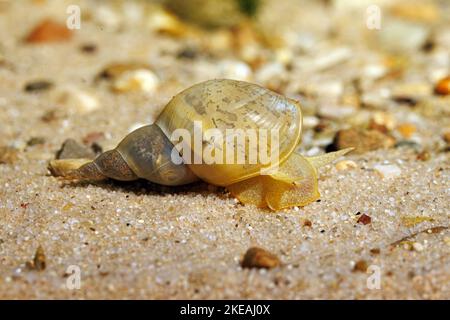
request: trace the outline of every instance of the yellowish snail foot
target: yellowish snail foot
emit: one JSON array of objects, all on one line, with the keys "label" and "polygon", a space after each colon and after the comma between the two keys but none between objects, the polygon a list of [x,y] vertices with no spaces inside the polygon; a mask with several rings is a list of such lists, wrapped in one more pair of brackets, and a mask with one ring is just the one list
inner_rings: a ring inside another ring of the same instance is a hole
[{"label": "yellowish snail foot", "polygon": [[267,207],[273,210],[278,210],[298,206],[304,206],[315,201],[319,198],[317,170],[321,167],[333,161],[354,149],[349,148],[313,157],[305,157],[295,152],[280,166],[276,172],[269,175],[262,175],[229,185],[227,188],[231,193],[235,197],[244,204],[252,204],[262,208]]}]

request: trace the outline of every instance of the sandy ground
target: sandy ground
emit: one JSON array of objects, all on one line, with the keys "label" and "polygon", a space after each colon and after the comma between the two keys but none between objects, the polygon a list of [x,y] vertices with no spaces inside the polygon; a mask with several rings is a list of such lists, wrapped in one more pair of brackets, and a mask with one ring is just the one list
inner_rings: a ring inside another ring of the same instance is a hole
[{"label": "sandy ground", "polygon": [[[356,168],[339,171],[332,164],[321,170],[319,185],[321,200],[305,207],[274,212],[240,204],[223,190],[201,183],[180,188],[164,188],[141,181],[132,183],[66,184],[48,174],[47,165],[66,138],[79,140],[93,132],[104,132],[105,138],[99,143],[106,149],[112,147],[133,127],[153,121],[170,97],[190,84],[223,75],[219,65],[223,58],[217,56],[208,62],[177,59],[175,54],[189,41],[127,26],[118,30],[107,30],[90,21],[86,22],[70,41],[54,44],[25,45],[21,39],[43,18],[49,16],[60,20],[65,18],[65,1],[40,4],[15,1],[0,5],[0,54],[5,60],[0,66],[0,145],[16,147],[18,159],[0,165],[0,299],[63,298],[226,299],[361,299],[374,298],[403,299],[450,299],[449,158],[442,136],[443,130],[449,126],[448,115],[424,115],[405,105],[387,109],[399,121],[410,121],[416,124],[415,143],[430,151],[430,160],[418,161],[416,149],[406,147],[372,151],[345,157],[356,162]],[[161,83],[155,92],[112,93],[107,85],[94,83],[95,76],[107,63],[117,61],[149,61]],[[250,246],[260,246],[277,255],[283,264],[271,270],[241,268],[240,260]],[[58,95],[67,88],[75,88],[96,97],[99,107],[91,112],[82,112]],[[55,84],[48,92],[28,93],[22,90],[27,82],[46,78]],[[25,264],[32,259],[39,245],[44,249],[46,266],[44,270],[34,270]],[[75,266],[81,271],[81,287],[72,291],[66,282],[71,279],[69,266]],[[374,169],[381,164],[392,164],[401,170],[394,178],[383,177]],[[374,271],[380,274],[380,289],[366,285]],[[86,43],[94,43],[98,49],[91,55],[78,49]],[[436,100],[431,93],[428,102],[448,109],[449,100]],[[356,223],[362,213],[371,216],[370,224]],[[32,137],[43,137],[42,143],[27,145]],[[414,79],[431,86],[417,70]],[[315,147],[313,138],[306,149]],[[52,111],[55,119],[47,120]]]}]

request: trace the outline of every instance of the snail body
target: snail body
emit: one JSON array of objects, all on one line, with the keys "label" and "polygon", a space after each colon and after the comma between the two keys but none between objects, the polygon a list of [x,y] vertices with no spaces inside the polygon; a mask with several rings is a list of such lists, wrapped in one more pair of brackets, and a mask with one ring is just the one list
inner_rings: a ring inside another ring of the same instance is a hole
[{"label": "snail body", "polygon": [[[177,94],[166,106],[154,124],[142,127],[128,134],[115,149],[103,153],[93,160],[63,174],[66,178],[82,180],[99,180],[107,178],[128,181],[143,178],[155,183],[171,186],[188,184],[200,179],[212,184],[225,187],[242,202],[270,208],[275,210],[296,205],[305,205],[319,198],[317,183],[317,168],[348,151],[344,150],[314,158],[304,157],[295,151],[300,141],[302,124],[301,106],[298,102],[251,83],[224,79],[217,79],[199,83]],[[277,155],[268,161],[263,161],[260,155],[262,151]],[[244,161],[238,162],[239,155],[227,151],[239,151]],[[268,131],[277,133],[267,137]],[[231,153],[233,161],[226,161]],[[252,146],[249,141],[257,141]]]}]

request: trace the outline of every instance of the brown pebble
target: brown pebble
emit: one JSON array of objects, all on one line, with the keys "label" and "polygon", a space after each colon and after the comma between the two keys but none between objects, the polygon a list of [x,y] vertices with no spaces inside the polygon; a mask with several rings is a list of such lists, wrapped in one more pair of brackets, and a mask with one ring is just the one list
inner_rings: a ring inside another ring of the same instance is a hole
[{"label": "brown pebble", "polygon": [[395,145],[395,140],[392,136],[388,135],[376,130],[366,130],[354,128],[351,128],[338,131],[335,137],[333,145],[338,150],[351,147],[355,147],[355,150],[353,152],[360,154],[373,150],[384,148],[389,148]]},{"label": "brown pebble", "polygon": [[67,139],[62,145],[61,149],[57,151],[56,155],[56,159],[80,159],[82,158],[91,159],[95,158],[95,154],[91,148],[85,146],[80,144],[76,141],[72,139]]},{"label": "brown pebble", "polygon": [[64,25],[49,19],[46,19],[36,26],[29,34],[26,38],[25,41],[29,43],[35,43],[58,42],[65,41],[69,40],[72,36],[72,32]]},{"label": "brown pebble", "polygon": [[45,269],[46,267],[46,257],[43,248],[39,245],[35,253],[33,260],[26,263],[27,268],[31,269],[32,270],[41,271]]},{"label": "brown pebble", "polygon": [[363,214],[358,218],[357,223],[362,223],[360,224],[366,225],[371,223],[371,217],[365,214]]},{"label": "brown pebble", "polygon": [[27,92],[33,92],[44,91],[49,89],[53,87],[53,83],[51,81],[43,80],[36,80],[38,81],[34,81],[27,83],[24,87],[24,91]]},{"label": "brown pebble", "polygon": [[438,81],[434,89],[435,94],[442,95],[449,95],[450,93],[450,76],[448,76]]},{"label": "brown pebble", "polygon": [[108,65],[97,75],[97,79],[101,79],[112,80],[117,78],[124,73],[129,71],[133,71],[142,69],[146,69],[150,70],[150,66],[147,64],[139,62],[125,62],[123,63],[113,63]]},{"label": "brown pebble", "polygon": [[370,120],[368,127],[368,128],[372,130],[376,130],[381,132],[385,134],[388,133],[389,130],[385,125],[377,123],[373,120]]},{"label": "brown pebble", "polygon": [[417,156],[417,160],[426,161],[430,159],[431,157],[430,153],[429,152],[424,150],[425,151],[420,152]]},{"label": "brown pebble", "polygon": [[280,265],[280,261],[277,256],[261,248],[257,247],[253,247],[248,249],[243,258],[241,265],[244,268],[266,268],[268,269],[276,267]]},{"label": "brown pebble", "polygon": [[368,265],[366,261],[364,260],[360,260],[356,262],[353,269],[354,272],[366,272],[368,267]]},{"label": "brown pebble", "polygon": [[90,54],[95,53],[97,50],[97,46],[94,44],[85,44],[81,46],[80,49],[82,52]]},{"label": "brown pebble", "polygon": [[42,121],[47,123],[52,122],[61,118],[61,113],[57,111],[59,110],[53,109],[45,111],[41,118]]},{"label": "brown pebble", "polygon": [[378,248],[374,248],[370,250],[370,253],[374,255],[376,255],[380,254],[381,250]]},{"label": "brown pebble", "polygon": [[444,131],[443,137],[444,141],[448,144],[450,144],[450,131],[446,131],[445,133]]},{"label": "brown pebble", "polygon": [[46,140],[45,139],[44,137],[34,137],[30,138],[27,142],[27,146],[31,146],[40,145],[44,144]]},{"label": "brown pebble", "polygon": [[12,164],[16,161],[18,160],[18,156],[19,152],[18,149],[12,147],[6,146],[0,146],[0,164]]},{"label": "brown pebble", "polygon": [[310,227],[312,226],[312,222],[310,220],[306,219],[305,219],[303,223],[303,226],[306,227]]}]

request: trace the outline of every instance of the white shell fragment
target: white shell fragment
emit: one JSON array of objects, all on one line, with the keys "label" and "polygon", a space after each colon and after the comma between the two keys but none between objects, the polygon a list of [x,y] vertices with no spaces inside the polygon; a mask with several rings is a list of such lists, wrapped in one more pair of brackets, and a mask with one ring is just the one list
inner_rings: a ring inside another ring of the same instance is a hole
[{"label": "white shell fragment", "polygon": [[78,88],[74,87],[65,87],[56,92],[56,101],[61,104],[68,109],[73,110],[78,113],[82,114],[86,114],[98,109],[100,106],[97,97],[92,94]]},{"label": "white shell fragment", "polygon": [[112,85],[113,89],[119,92],[140,91],[150,93],[155,91],[159,84],[159,79],[152,71],[144,69],[139,69],[137,70],[129,71],[122,74],[114,81]]},{"label": "white shell fragment", "polygon": [[389,164],[378,164],[374,166],[374,169],[381,177],[385,179],[389,179],[397,177],[401,174],[401,170],[397,165]]}]

